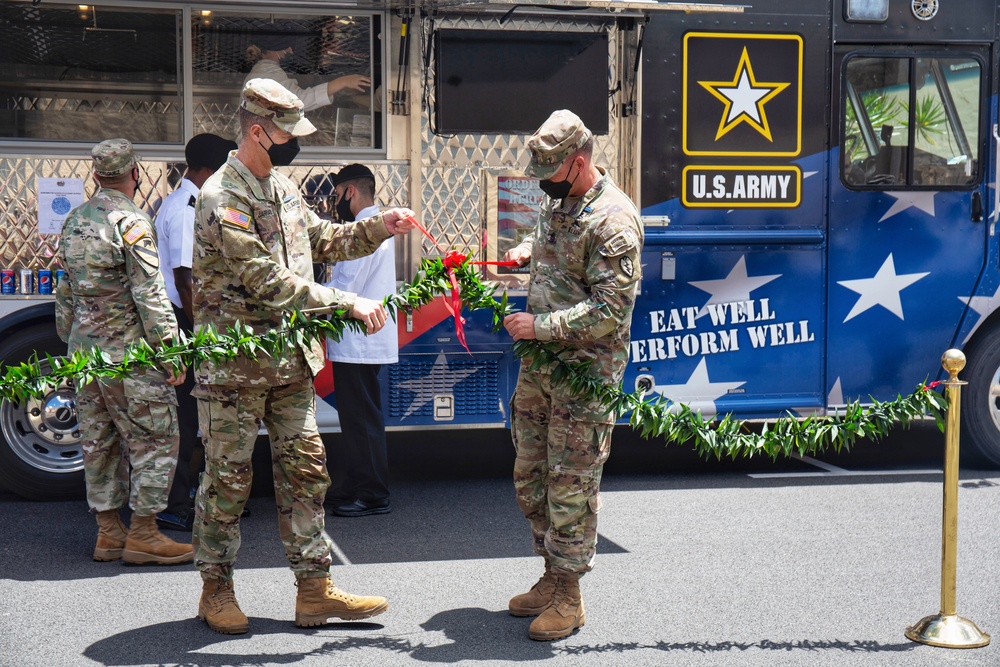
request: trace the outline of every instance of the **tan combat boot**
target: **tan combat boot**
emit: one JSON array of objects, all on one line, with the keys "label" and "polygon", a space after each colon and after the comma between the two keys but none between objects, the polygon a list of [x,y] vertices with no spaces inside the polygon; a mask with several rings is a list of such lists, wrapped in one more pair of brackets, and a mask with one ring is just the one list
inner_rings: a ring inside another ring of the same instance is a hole
[{"label": "tan combat boot", "polygon": [[382,613],[388,609],[388,601],[382,596],[356,596],[338,589],[329,576],[314,578],[300,578],[295,582],[298,588],[296,600],[295,625],[302,627],[307,627],[325,624],[331,617],[347,620],[356,620],[369,618]]},{"label": "tan combat boot", "polygon": [[579,574],[557,574],[555,588],[551,605],[530,624],[529,631],[529,637],[534,640],[547,641],[564,638],[568,636],[576,629],[585,625],[585,617],[584,606],[579,586]]},{"label": "tan combat boot", "polygon": [[241,610],[236,600],[232,581],[220,579],[204,579],[203,584],[203,590],[199,603],[198,618],[206,622],[213,631],[224,634],[242,634],[248,632],[248,618]]},{"label": "tan combat boot", "polygon": [[512,597],[509,602],[509,612],[511,616],[521,617],[536,616],[542,613],[551,603],[555,587],[556,576],[551,569],[550,562],[546,558],[545,563],[545,571],[542,577],[532,587],[528,592]]},{"label": "tan combat boot", "polygon": [[136,564],[175,564],[191,562],[193,558],[193,545],[178,543],[163,535],[156,526],[155,515],[141,516],[133,514],[131,525],[122,554],[122,560],[127,563]]},{"label": "tan combat boot", "polygon": [[117,508],[96,513],[96,518],[99,528],[97,540],[93,555],[94,561],[113,561],[121,558],[127,535],[127,528],[122,522]]}]

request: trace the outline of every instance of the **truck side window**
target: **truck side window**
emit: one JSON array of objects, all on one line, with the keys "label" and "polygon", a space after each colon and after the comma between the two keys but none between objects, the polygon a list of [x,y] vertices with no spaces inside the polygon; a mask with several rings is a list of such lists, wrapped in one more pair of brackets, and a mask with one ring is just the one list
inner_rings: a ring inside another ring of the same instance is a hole
[{"label": "truck side window", "polygon": [[192,11],[194,90],[194,133],[209,132],[230,136],[238,134],[237,112],[240,92],[246,80],[255,77],[272,78],[293,91],[303,100],[308,117],[318,131],[300,140],[302,146],[380,148],[382,88],[381,75],[381,17],[376,15],[333,15],[278,18],[273,14],[257,14],[206,11]]},{"label": "truck side window", "polygon": [[968,186],[979,179],[978,151],[981,101],[981,67],[978,60],[967,58],[858,56],[846,60],[842,113],[841,167],[843,181],[850,186],[883,189],[897,189],[908,186]]},{"label": "truck side window", "polygon": [[110,7],[103,5],[59,5],[0,2],[0,32],[4,40],[0,63],[0,138],[95,142],[95,138],[120,136],[127,127],[129,139],[137,143],[183,143],[178,65],[180,61],[180,10]]}]

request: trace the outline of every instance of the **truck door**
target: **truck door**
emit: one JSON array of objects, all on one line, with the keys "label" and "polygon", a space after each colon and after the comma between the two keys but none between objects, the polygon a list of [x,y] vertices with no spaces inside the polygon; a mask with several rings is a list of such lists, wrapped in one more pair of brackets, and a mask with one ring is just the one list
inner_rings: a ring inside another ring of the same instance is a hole
[{"label": "truck door", "polygon": [[828,403],[832,406],[869,395],[883,400],[911,390],[919,381],[939,375],[941,354],[950,347],[963,345],[958,333],[976,297],[986,259],[989,229],[985,178],[990,134],[988,128],[989,44],[939,45],[882,45],[853,43],[834,46],[829,198],[828,346],[827,361]]}]

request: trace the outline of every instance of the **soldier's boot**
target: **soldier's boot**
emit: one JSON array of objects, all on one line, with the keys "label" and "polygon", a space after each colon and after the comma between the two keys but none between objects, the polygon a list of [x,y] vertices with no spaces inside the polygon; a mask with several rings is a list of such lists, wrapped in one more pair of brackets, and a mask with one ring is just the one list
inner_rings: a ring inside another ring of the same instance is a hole
[{"label": "soldier's boot", "polygon": [[369,618],[382,613],[388,609],[388,600],[380,596],[356,596],[339,589],[329,577],[297,578],[296,585],[298,589],[296,599],[295,626],[307,627],[325,624],[331,617],[346,620],[356,620]]},{"label": "soldier's boot", "polygon": [[93,554],[93,560],[101,562],[119,560],[122,556],[122,552],[126,541],[128,529],[121,520],[118,509],[113,509],[96,513],[96,518],[99,529],[95,548]]},{"label": "soldier's boot", "polygon": [[527,593],[520,594],[511,598],[508,605],[510,615],[518,617],[538,616],[551,604],[555,588],[556,576],[553,572],[549,561],[546,557],[544,574],[532,587]]},{"label": "soldier's boot", "polygon": [[199,603],[198,618],[206,622],[211,630],[224,634],[242,634],[248,632],[248,618],[241,610],[236,599],[232,580],[214,579],[204,579],[203,584],[203,590]]},{"label": "soldier's boot", "polygon": [[557,574],[554,594],[552,602],[548,608],[532,622],[529,628],[529,637],[534,640],[545,641],[560,639],[568,636],[576,629],[585,625],[585,616],[584,605],[579,586],[580,574]]},{"label": "soldier's boot", "polygon": [[193,548],[191,544],[184,544],[176,542],[162,534],[155,523],[155,515],[141,516],[133,514],[131,526],[127,536],[122,554],[122,560],[127,563],[136,564],[175,564],[191,562],[193,558]]}]

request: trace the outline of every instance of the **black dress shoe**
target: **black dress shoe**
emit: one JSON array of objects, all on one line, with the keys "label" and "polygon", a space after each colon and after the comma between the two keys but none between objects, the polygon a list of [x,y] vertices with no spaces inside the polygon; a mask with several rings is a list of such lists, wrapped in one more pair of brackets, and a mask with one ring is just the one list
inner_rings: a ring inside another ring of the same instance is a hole
[{"label": "black dress shoe", "polygon": [[390,504],[388,499],[372,501],[365,501],[359,499],[351,502],[338,505],[334,507],[330,510],[332,515],[344,517],[355,517],[379,514],[386,514],[391,511]]},{"label": "black dress shoe", "polygon": [[156,515],[155,523],[161,528],[172,530],[191,532],[192,530],[194,517],[193,513],[182,513],[176,514],[165,512],[161,512]]}]

